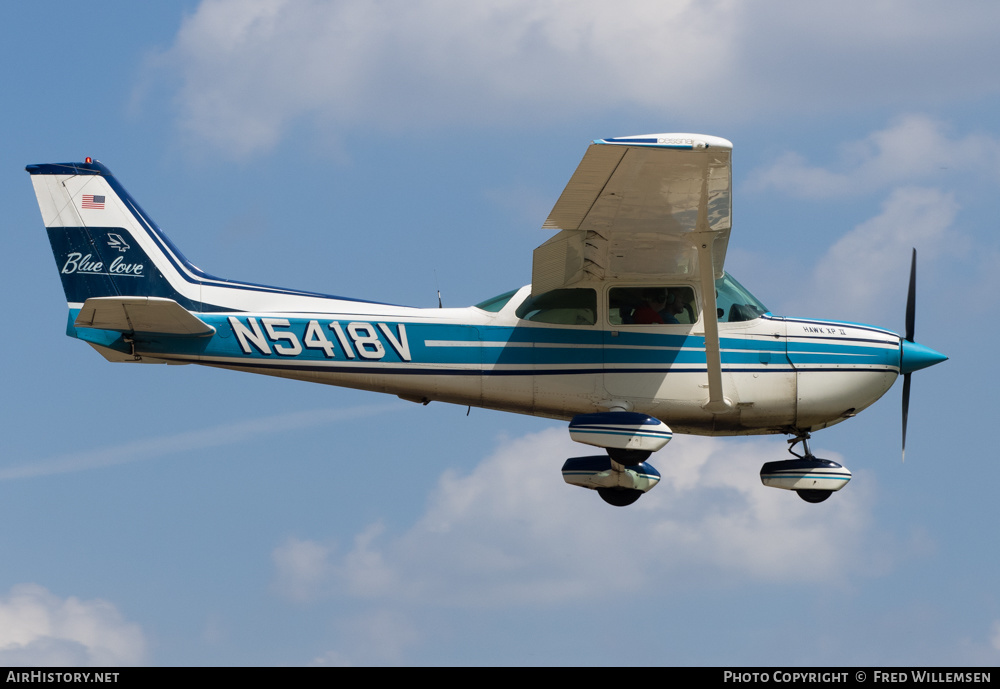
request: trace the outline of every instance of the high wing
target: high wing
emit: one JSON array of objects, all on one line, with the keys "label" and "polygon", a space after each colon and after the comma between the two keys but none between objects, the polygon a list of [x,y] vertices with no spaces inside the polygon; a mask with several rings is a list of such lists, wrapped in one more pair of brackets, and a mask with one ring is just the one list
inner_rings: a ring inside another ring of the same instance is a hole
[{"label": "high wing", "polygon": [[584,281],[617,279],[658,280],[671,276],[697,280],[701,284],[709,398],[702,407],[714,413],[730,412],[733,403],[724,395],[714,281],[721,276],[731,228],[731,142],[722,138],[693,134],[654,134],[595,140],[559,198],[543,227],[562,230],[533,252],[532,294],[536,295]]},{"label": "high wing", "polygon": [[709,253],[714,277],[721,277],[731,227],[731,142],[721,138],[694,134],[655,134],[594,140],[542,227],[561,231],[535,250],[533,259],[532,294],[570,286],[582,280],[635,279],[669,276],[699,279],[700,254]]}]

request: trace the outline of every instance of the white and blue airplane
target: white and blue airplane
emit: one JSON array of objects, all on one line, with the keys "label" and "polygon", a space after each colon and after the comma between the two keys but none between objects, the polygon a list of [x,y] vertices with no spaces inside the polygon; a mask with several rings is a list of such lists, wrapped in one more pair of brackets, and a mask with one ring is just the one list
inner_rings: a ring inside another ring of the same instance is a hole
[{"label": "white and blue airplane", "polygon": [[568,420],[572,439],[604,449],[606,454],[569,459],[562,467],[565,482],[596,490],[610,505],[629,505],[658,483],[659,473],[645,461],[678,433],[709,435],[788,434],[792,459],[766,463],[760,472],[763,485],[792,490],[809,502],[821,502],[848,483],[852,474],[840,464],[813,456],[807,443],[811,433],[848,419],[875,402],[903,375],[903,452],[911,373],[947,358],[913,341],[915,250],[908,294],[905,336],[867,325],[775,316],[723,269],[731,228],[731,142],[718,137],[692,134],[654,134],[593,141],[543,226],[558,232],[534,251],[532,284],[466,308],[412,308],[221,279],[192,266],[101,162],[28,165],[69,307],[67,335],[83,340],[112,362],[197,364],[387,393],[421,404],[439,401]]}]

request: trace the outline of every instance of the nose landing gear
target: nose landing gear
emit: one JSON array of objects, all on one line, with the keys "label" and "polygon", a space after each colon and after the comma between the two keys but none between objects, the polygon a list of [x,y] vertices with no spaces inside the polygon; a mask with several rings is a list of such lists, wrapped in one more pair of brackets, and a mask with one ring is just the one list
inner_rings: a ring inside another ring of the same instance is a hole
[{"label": "nose landing gear", "polygon": [[[819,503],[824,501],[834,492],[844,487],[852,476],[850,471],[838,463],[814,456],[809,449],[808,441],[810,436],[807,432],[789,440],[789,452],[798,459],[769,462],[764,464],[760,472],[761,481],[766,486],[795,491],[802,500],[811,503]],[[804,454],[799,454],[793,450],[801,442],[803,446]]]}]

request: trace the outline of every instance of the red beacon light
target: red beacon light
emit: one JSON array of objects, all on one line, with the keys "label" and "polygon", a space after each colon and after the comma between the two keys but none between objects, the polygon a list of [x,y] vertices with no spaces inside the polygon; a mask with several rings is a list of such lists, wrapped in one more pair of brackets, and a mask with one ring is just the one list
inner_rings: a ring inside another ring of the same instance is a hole
[{"label": "red beacon light", "polygon": [[86,164],[90,164],[93,162],[92,158],[88,156],[88,157],[85,158],[85,162]]}]

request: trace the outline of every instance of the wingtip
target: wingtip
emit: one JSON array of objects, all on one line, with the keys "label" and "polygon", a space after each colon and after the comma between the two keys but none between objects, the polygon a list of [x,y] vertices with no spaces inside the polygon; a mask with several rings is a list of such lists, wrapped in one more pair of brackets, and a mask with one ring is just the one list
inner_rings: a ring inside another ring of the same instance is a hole
[{"label": "wingtip", "polygon": [[712,148],[732,149],[733,145],[729,140],[719,137],[708,135],[688,133],[658,133],[618,137],[610,137],[602,139],[594,139],[593,144],[616,145],[624,145],[642,147],[665,148],[687,150],[701,150]]}]

